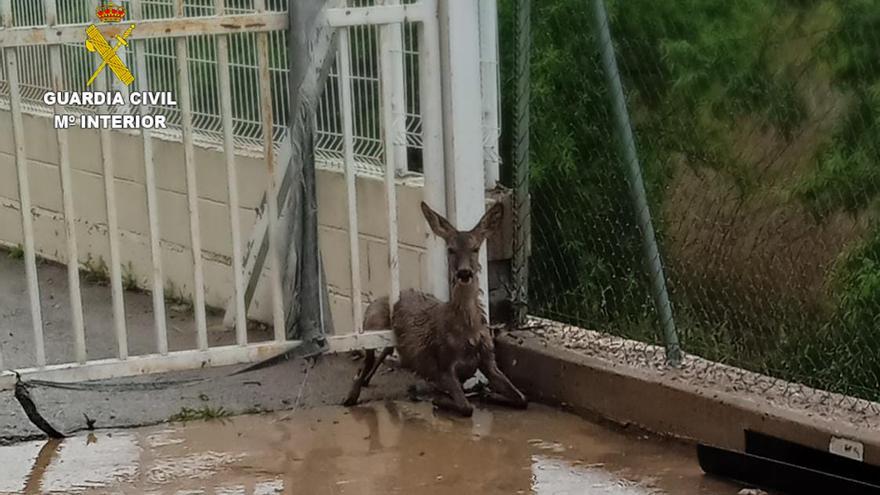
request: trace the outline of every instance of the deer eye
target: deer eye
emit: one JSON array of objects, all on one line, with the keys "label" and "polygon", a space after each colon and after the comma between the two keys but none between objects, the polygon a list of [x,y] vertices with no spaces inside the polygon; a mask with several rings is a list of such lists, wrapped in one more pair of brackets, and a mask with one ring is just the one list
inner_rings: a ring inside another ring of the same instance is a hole
[{"label": "deer eye", "polygon": [[478,253],[480,250],[480,248],[478,247],[473,249],[472,250],[473,253]]},{"label": "deer eye", "polygon": [[449,255],[451,255],[455,254],[455,252],[453,248],[448,248],[447,251]]}]

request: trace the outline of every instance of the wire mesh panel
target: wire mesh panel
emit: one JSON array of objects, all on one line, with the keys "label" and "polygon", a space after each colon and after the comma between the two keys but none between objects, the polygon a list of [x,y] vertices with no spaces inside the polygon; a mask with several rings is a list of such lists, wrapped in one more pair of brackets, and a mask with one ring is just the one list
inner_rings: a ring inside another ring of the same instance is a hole
[{"label": "wire mesh panel", "polygon": [[[880,2],[868,0],[852,2],[727,0],[651,2],[607,1],[613,42],[682,346],[685,351],[720,362],[823,389],[880,400],[880,237],[877,208],[880,189]],[[561,0],[532,3],[532,239],[530,308],[534,314],[648,343],[662,343],[623,160],[616,146],[620,136],[613,126],[611,100],[597,44],[593,2]],[[502,4],[502,47],[514,44],[513,0]],[[513,68],[512,53],[504,52],[506,69]]]},{"label": "wire mesh panel", "polygon": [[[354,124],[356,158],[359,172],[380,176],[383,172],[384,154],[379,113],[380,88],[377,26],[358,26],[352,33],[353,50],[352,79],[354,85],[353,102],[358,116]],[[234,135],[238,149],[256,152],[262,145],[262,126],[258,96],[259,74],[255,33],[240,33],[230,37],[230,66],[232,71]],[[194,36],[187,39],[187,50],[193,84],[193,123],[196,141],[201,144],[218,145],[222,143],[222,121],[216,96],[218,84],[216,77],[217,55],[213,36]],[[404,27],[404,54],[407,116],[406,121],[410,171],[421,172],[421,118],[419,107],[418,37],[415,25],[411,23]],[[322,166],[342,169],[343,146],[337,86],[338,68],[334,65],[321,100],[317,123],[316,150]],[[141,88],[136,80],[130,91],[168,91],[178,94],[175,41],[167,38],[147,39],[143,45],[134,48],[132,59],[136,58],[136,51],[143,49],[148,75],[146,88]],[[288,126],[287,31],[269,33],[269,55],[275,141],[279,143]],[[22,57],[28,60],[21,74],[23,105],[30,111],[46,111],[41,98],[51,87],[48,48],[44,46],[19,47]],[[91,55],[78,42],[62,46],[62,61],[66,86],[71,91],[87,91],[86,82],[93,71]],[[76,24],[94,21],[95,0],[58,0],[59,24]],[[11,6],[15,27],[40,26],[46,22],[42,2],[15,0]],[[174,18],[174,0],[145,0],[140,2],[142,20]],[[188,0],[183,2],[185,17],[199,17],[216,15],[214,1]],[[255,13],[254,0],[231,0],[225,2],[224,14]],[[175,106],[150,106],[150,114],[166,116],[170,125],[180,127],[180,110]],[[276,12],[287,11],[286,0],[267,0],[266,9]],[[350,7],[376,6],[377,0],[350,0]],[[98,112],[95,107],[79,107],[82,112]],[[0,88],[5,87],[5,76],[0,71]],[[130,1],[119,2],[130,11]],[[125,109],[114,109],[117,114]]]}]

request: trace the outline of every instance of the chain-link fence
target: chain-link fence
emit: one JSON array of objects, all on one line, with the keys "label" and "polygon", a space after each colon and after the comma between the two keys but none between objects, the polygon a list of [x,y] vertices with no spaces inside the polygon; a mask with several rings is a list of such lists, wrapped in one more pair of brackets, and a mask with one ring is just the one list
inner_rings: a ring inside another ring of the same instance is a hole
[{"label": "chain-link fence", "polygon": [[[608,0],[606,4],[614,49],[668,289],[677,334],[685,353],[818,388],[873,400],[880,399],[880,130],[880,1],[758,0]],[[665,344],[645,244],[626,159],[619,144],[625,140],[614,111],[614,96],[597,34],[596,3],[577,0],[531,2],[531,247],[529,309],[531,314],[651,344]],[[501,1],[506,123],[511,121],[517,90],[514,47],[516,38],[516,0]],[[507,163],[514,163],[517,142],[507,136]],[[641,345],[641,351],[663,348]]]}]

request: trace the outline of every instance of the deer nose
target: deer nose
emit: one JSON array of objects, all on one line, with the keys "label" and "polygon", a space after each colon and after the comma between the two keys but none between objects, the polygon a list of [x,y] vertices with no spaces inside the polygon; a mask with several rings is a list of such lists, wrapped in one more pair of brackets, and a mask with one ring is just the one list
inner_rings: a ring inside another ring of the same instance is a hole
[{"label": "deer nose", "polygon": [[457,278],[463,282],[469,282],[473,275],[473,272],[469,269],[459,269],[456,273],[456,278]]}]

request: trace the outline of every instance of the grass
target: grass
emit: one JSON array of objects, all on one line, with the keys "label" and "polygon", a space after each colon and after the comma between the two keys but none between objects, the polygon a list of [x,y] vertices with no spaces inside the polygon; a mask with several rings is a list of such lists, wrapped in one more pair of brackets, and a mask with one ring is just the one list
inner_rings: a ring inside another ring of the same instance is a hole
[{"label": "grass", "polygon": [[140,290],[140,284],[138,280],[132,263],[128,262],[127,264],[123,266],[122,281],[123,288],[128,291],[135,291]]},{"label": "grass", "polygon": [[193,303],[192,299],[186,296],[182,288],[180,288],[173,282],[169,280],[168,284],[165,290],[165,301],[171,305],[173,310],[181,313],[193,311]]},{"label": "grass", "polygon": [[109,268],[103,257],[94,258],[91,254],[87,254],[87,259],[83,264],[81,271],[83,275],[83,279],[87,282],[99,285],[106,285],[109,280]]},{"label": "grass", "polygon": [[181,422],[185,423],[191,421],[207,421],[220,420],[228,417],[233,414],[222,407],[214,408],[206,405],[196,409],[185,407],[181,408],[179,412],[173,415],[169,418],[169,422]]},{"label": "grass", "polygon": [[22,245],[18,243],[18,245],[9,249],[7,255],[8,258],[13,259],[20,260],[24,258],[24,251]]}]

